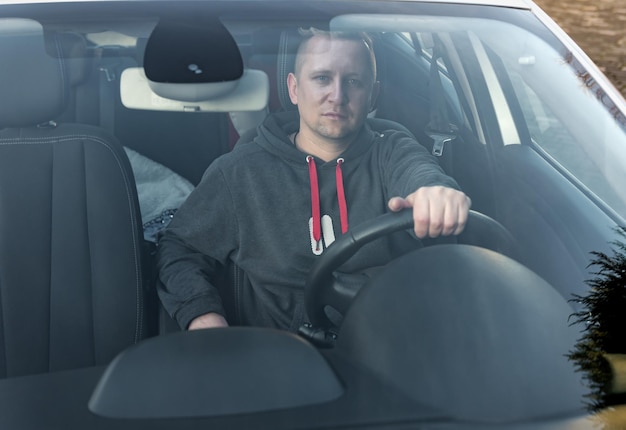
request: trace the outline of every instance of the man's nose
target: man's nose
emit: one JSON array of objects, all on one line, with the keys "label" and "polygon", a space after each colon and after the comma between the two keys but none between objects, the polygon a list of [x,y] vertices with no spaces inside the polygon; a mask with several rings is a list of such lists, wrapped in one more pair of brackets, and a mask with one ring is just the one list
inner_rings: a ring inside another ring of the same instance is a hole
[{"label": "man's nose", "polygon": [[337,79],[332,83],[330,90],[330,94],[329,98],[336,103],[343,103],[347,102],[348,98],[346,91],[346,86],[341,80]]}]

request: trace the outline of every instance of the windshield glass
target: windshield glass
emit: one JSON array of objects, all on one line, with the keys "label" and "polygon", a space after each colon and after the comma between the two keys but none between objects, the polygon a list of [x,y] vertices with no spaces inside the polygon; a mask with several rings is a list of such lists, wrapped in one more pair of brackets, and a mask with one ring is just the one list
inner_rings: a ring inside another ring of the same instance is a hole
[{"label": "windshield glass", "polygon": [[[528,423],[585,421],[589,400],[600,398],[575,348],[583,333],[601,326],[585,297],[598,289],[599,278],[619,266],[610,264],[626,218],[626,104],[591,61],[532,9],[497,5],[410,1],[164,1],[72,2],[0,5],[0,330],[0,353],[0,385],[6,379],[100,366],[93,376],[71,379],[89,385],[89,391],[106,397],[103,369],[132,344],[134,365],[147,372],[159,369],[168,385],[183,381],[172,393],[195,392],[193,374],[207,362],[209,376],[230,389],[225,399],[207,392],[212,409],[170,401],[166,407],[118,410],[94,394],[90,412],[126,423],[154,424],[160,418],[193,419],[242,429],[258,418],[265,428],[301,428],[319,417],[319,428],[414,424]],[[39,316],[34,325],[16,331],[31,297]],[[166,335],[192,332],[205,327],[203,340],[168,341]],[[615,394],[594,405],[621,405],[624,399]],[[243,380],[258,390],[241,400]],[[149,397],[125,387],[129,402]],[[156,340],[153,350],[142,350],[146,340]],[[63,315],[74,315],[79,323],[70,324]],[[626,353],[605,348],[600,355]],[[304,394],[299,385],[315,386]],[[148,373],[146,381],[162,381]]]},{"label": "windshield glass", "polygon": [[[455,61],[465,64],[476,61],[483,70],[483,78],[490,91],[490,98],[495,107],[503,145],[520,144],[532,146],[559,164],[564,174],[570,175],[595,194],[623,218],[625,214],[624,173],[622,167],[626,151],[623,144],[626,119],[568,49],[558,42],[553,35],[546,35],[541,28],[522,28],[513,24],[492,19],[422,16],[413,17],[381,15],[340,16],[333,20],[334,28],[370,28],[386,32],[402,29],[408,37],[407,43],[415,49],[417,55],[432,56],[432,38],[445,39]],[[459,88],[458,93],[450,95],[457,101],[472,97]],[[465,112],[468,118],[475,119],[480,113]],[[464,100],[466,106],[471,104],[471,100]],[[476,127],[480,136],[479,123]]]}]

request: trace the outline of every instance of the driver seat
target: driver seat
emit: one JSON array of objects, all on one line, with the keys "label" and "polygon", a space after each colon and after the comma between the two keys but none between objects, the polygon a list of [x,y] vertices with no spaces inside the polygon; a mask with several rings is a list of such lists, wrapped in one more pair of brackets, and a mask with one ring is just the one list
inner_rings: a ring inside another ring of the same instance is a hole
[{"label": "driver seat", "polygon": [[69,73],[56,38],[45,39],[40,23],[25,19],[16,19],[0,28],[0,208],[0,378],[10,377],[106,364],[120,351],[144,338],[147,334],[142,259],[141,220],[132,170],[123,148],[112,135],[98,128],[79,124],[57,124],[51,121],[64,111],[69,95]]}]

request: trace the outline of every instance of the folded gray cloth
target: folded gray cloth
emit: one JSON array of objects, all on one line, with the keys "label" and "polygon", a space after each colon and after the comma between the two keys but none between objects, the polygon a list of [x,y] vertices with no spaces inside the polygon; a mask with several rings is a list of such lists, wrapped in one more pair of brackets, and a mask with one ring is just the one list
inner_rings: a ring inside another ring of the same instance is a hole
[{"label": "folded gray cloth", "polygon": [[156,236],[160,230],[166,226],[176,210],[183,203],[194,188],[193,184],[170,169],[127,147],[124,147],[130,162],[135,178],[144,231],[145,240],[156,241]]}]

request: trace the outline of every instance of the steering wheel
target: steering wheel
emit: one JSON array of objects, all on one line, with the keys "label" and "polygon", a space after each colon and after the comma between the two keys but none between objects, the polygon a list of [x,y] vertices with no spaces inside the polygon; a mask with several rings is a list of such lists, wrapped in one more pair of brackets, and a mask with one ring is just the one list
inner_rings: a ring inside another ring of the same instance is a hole
[{"label": "steering wheel", "polygon": [[[310,322],[313,328],[327,329],[334,326],[324,310],[329,305],[344,316],[356,294],[354,290],[343,286],[332,279],[333,272],[353,255],[364,245],[378,238],[400,230],[412,229],[413,225],[412,210],[407,209],[396,213],[388,213],[366,222],[347,232],[326,249],[309,273],[305,286],[305,307]],[[465,229],[457,238],[458,242],[485,247],[504,254],[514,258],[515,240],[504,226],[492,218],[476,211],[470,210]]]}]

